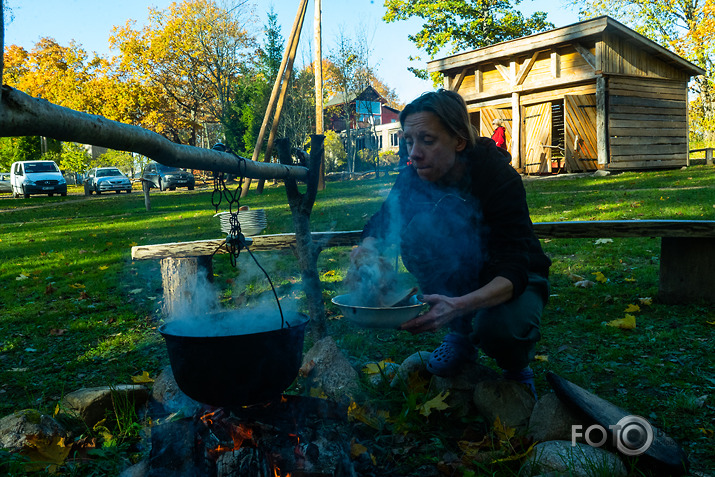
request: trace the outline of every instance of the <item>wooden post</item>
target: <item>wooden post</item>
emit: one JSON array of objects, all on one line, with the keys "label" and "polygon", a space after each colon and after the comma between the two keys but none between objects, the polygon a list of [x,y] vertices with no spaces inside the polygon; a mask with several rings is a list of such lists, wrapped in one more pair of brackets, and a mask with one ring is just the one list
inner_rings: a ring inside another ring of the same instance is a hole
[{"label": "wooden post", "polygon": [[711,148],[706,148],[705,153],[706,165],[710,166],[713,165],[713,149]]},{"label": "wooden post", "polygon": [[[315,51],[314,66],[315,88],[315,96],[316,104],[315,108],[316,118],[316,128],[315,135],[321,135],[324,133],[323,114],[323,87],[322,64],[322,11],[322,4],[321,0],[315,0],[314,27],[314,35]],[[320,170],[318,184],[318,190],[321,191],[325,189],[325,162],[324,154],[320,164]]]},{"label": "wooden post", "polygon": [[206,289],[202,285],[200,273],[204,274],[206,281],[213,282],[212,255],[206,255],[193,257],[181,258],[165,258],[160,261],[163,290],[163,312],[166,317],[176,317],[200,315],[206,313],[206,304],[211,298],[205,296]]},{"label": "wooden post", "polygon": [[604,168],[608,163],[608,135],[607,112],[607,79],[602,75],[597,77],[596,82],[596,117],[597,163],[600,168]]},{"label": "wooden post", "polygon": [[526,169],[526,165],[522,163],[521,144],[522,122],[521,118],[520,95],[517,91],[512,94],[512,144],[511,146],[512,166],[516,169],[522,168]]},{"label": "wooden post", "polygon": [[150,211],[151,209],[150,198],[150,193],[149,195],[150,188],[149,181],[141,179],[142,186],[142,190],[144,195],[144,199],[146,211]]}]

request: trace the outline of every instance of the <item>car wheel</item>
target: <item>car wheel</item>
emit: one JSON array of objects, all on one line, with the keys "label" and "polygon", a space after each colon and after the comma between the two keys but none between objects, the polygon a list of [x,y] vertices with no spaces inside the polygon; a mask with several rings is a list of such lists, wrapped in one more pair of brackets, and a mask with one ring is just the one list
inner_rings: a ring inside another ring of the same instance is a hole
[{"label": "car wheel", "polygon": [[23,197],[26,199],[30,198],[30,194],[26,192],[26,191],[23,186]]},{"label": "car wheel", "polygon": [[49,198],[50,197],[53,197],[54,195],[54,193],[48,193]]},{"label": "car wheel", "polygon": [[188,186],[188,190],[194,190],[195,187],[192,185],[193,186]]},{"label": "car wheel", "polygon": [[18,198],[18,195],[15,189],[13,187],[12,190],[12,197],[14,198]]},{"label": "car wheel", "polygon": [[119,194],[120,192],[120,190],[115,191],[116,194]]},{"label": "car wheel", "polygon": [[158,181],[158,188],[161,190],[159,191],[164,191],[167,189],[165,189],[161,180],[160,178]]},{"label": "car wheel", "polygon": [[67,193],[66,192],[62,192],[61,195],[62,197],[66,197],[67,195]]},{"label": "car wheel", "polygon": [[168,189],[172,191],[176,190],[176,187],[171,187]]}]

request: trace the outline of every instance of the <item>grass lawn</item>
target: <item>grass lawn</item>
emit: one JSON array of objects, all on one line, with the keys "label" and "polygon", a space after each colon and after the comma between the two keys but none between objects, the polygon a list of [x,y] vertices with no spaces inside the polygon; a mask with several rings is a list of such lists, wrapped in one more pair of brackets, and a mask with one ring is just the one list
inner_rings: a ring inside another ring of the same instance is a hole
[{"label": "grass lawn", "polygon": [[[158,262],[130,260],[131,246],[219,238],[221,234],[211,201],[211,189],[197,187],[197,191],[151,192],[151,211],[145,211],[142,193],[83,197],[79,188],[66,197],[33,197],[28,200],[0,196],[0,399],[0,417],[30,407],[51,414],[63,394],[84,387],[127,383],[145,371],[153,378],[169,362],[157,328],[161,323],[162,287]],[[657,301],[659,241],[653,238],[615,239],[608,241],[589,239],[543,240],[544,249],[552,259],[552,297],[543,317],[543,337],[536,350],[541,359],[534,363],[539,393],[550,392],[543,375],[550,370],[650,421],[678,440],[689,456],[695,470],[715,469],[715,372],[715,311],[708,304],[666,305]],[[705,165],[682,170],[620,173],[604,177],[569,175],[524,179],[533,221],[640,219],[715,219],[714,169]],[[467,430],[476,423],[450,415],[449,409],[426,418],[415,411],[415,403],[434,397],[427,388],[420,396],[365,384],[376,408],[387,410],[392,417],[378,429],[366,428],[363,437],[374,444],[373,455],[399,475],[420,475],[420,465],[438,465],[448,453],[462,456],[453,429]],[[346,247],[324,250],[317,265],[323,282],[329,332],[359,370],[368,362],[391,360],[398,363],[417,350],[431,350],[440,342],[441,334],[414,337],[402,332],[362,330],[345,323],[329,299],[343,292],[342,282],[348,264]],[[330,184],[319,194],[311,218],[313,231],[360,230],[369,216],[376,211],[387,193],[395,176]],[[244,252],[234,270],[225,254],[214,258],[214,273],[220,302],[228,308],[267,291],[268,287]],[[284,187],[268,185],[262,195],[252,193],[240,204],[266,209],[269,233],[293,232]],[[264,252],[256,254],[283,296],[300,297],[298,263],[290,253]],[[465,475],[514,475],[519,463],[483,464],[468,462]],[[129,436],[113,449],[122,457],[118,465],[141,456]],[[625,316],[626,310],[636,318],[637,327],[631,331],[604,325]],[[92,475],[100,464],[86,464],[79,469],[60,469],[75,475]],[[596,286],[582,289],[573,284],[580,279],[592,280]]]}]

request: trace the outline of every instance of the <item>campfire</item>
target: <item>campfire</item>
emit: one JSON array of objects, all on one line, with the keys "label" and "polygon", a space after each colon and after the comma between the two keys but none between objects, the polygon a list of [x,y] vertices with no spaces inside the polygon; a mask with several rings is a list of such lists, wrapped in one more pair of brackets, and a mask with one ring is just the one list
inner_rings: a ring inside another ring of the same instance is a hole
[{"label": "campfire", "polygon": [[355,476],[349,454],[350,428],[347,421],[347,411],[336,403],[322,399],[300,396],[285,395],[276,401],[234,408],[218,408],[205,406],[192,416],[164,423],[152,428],[152,449],[149,475],[200,475],[222,477],[234,476],[249,477],[294,477]]}]

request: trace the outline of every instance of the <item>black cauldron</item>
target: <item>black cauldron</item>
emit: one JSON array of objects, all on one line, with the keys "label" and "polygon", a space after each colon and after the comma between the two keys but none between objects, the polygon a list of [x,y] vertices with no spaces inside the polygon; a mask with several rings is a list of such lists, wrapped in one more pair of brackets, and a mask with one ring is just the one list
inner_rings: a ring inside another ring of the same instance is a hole
[{"label": "black cauldron", "polygon": [[269,315],[229,312],[221,312],[201,317],[176,320],[163,325],[158,329],[165,340],[172,370],[179,388],[187,395],[196,401],[218,407],[240,406],[267,402],[279,397],[294,380],[301,365],[305,330],[309,317],[300,313],[284,314],[284,320],[274,312]]}]

